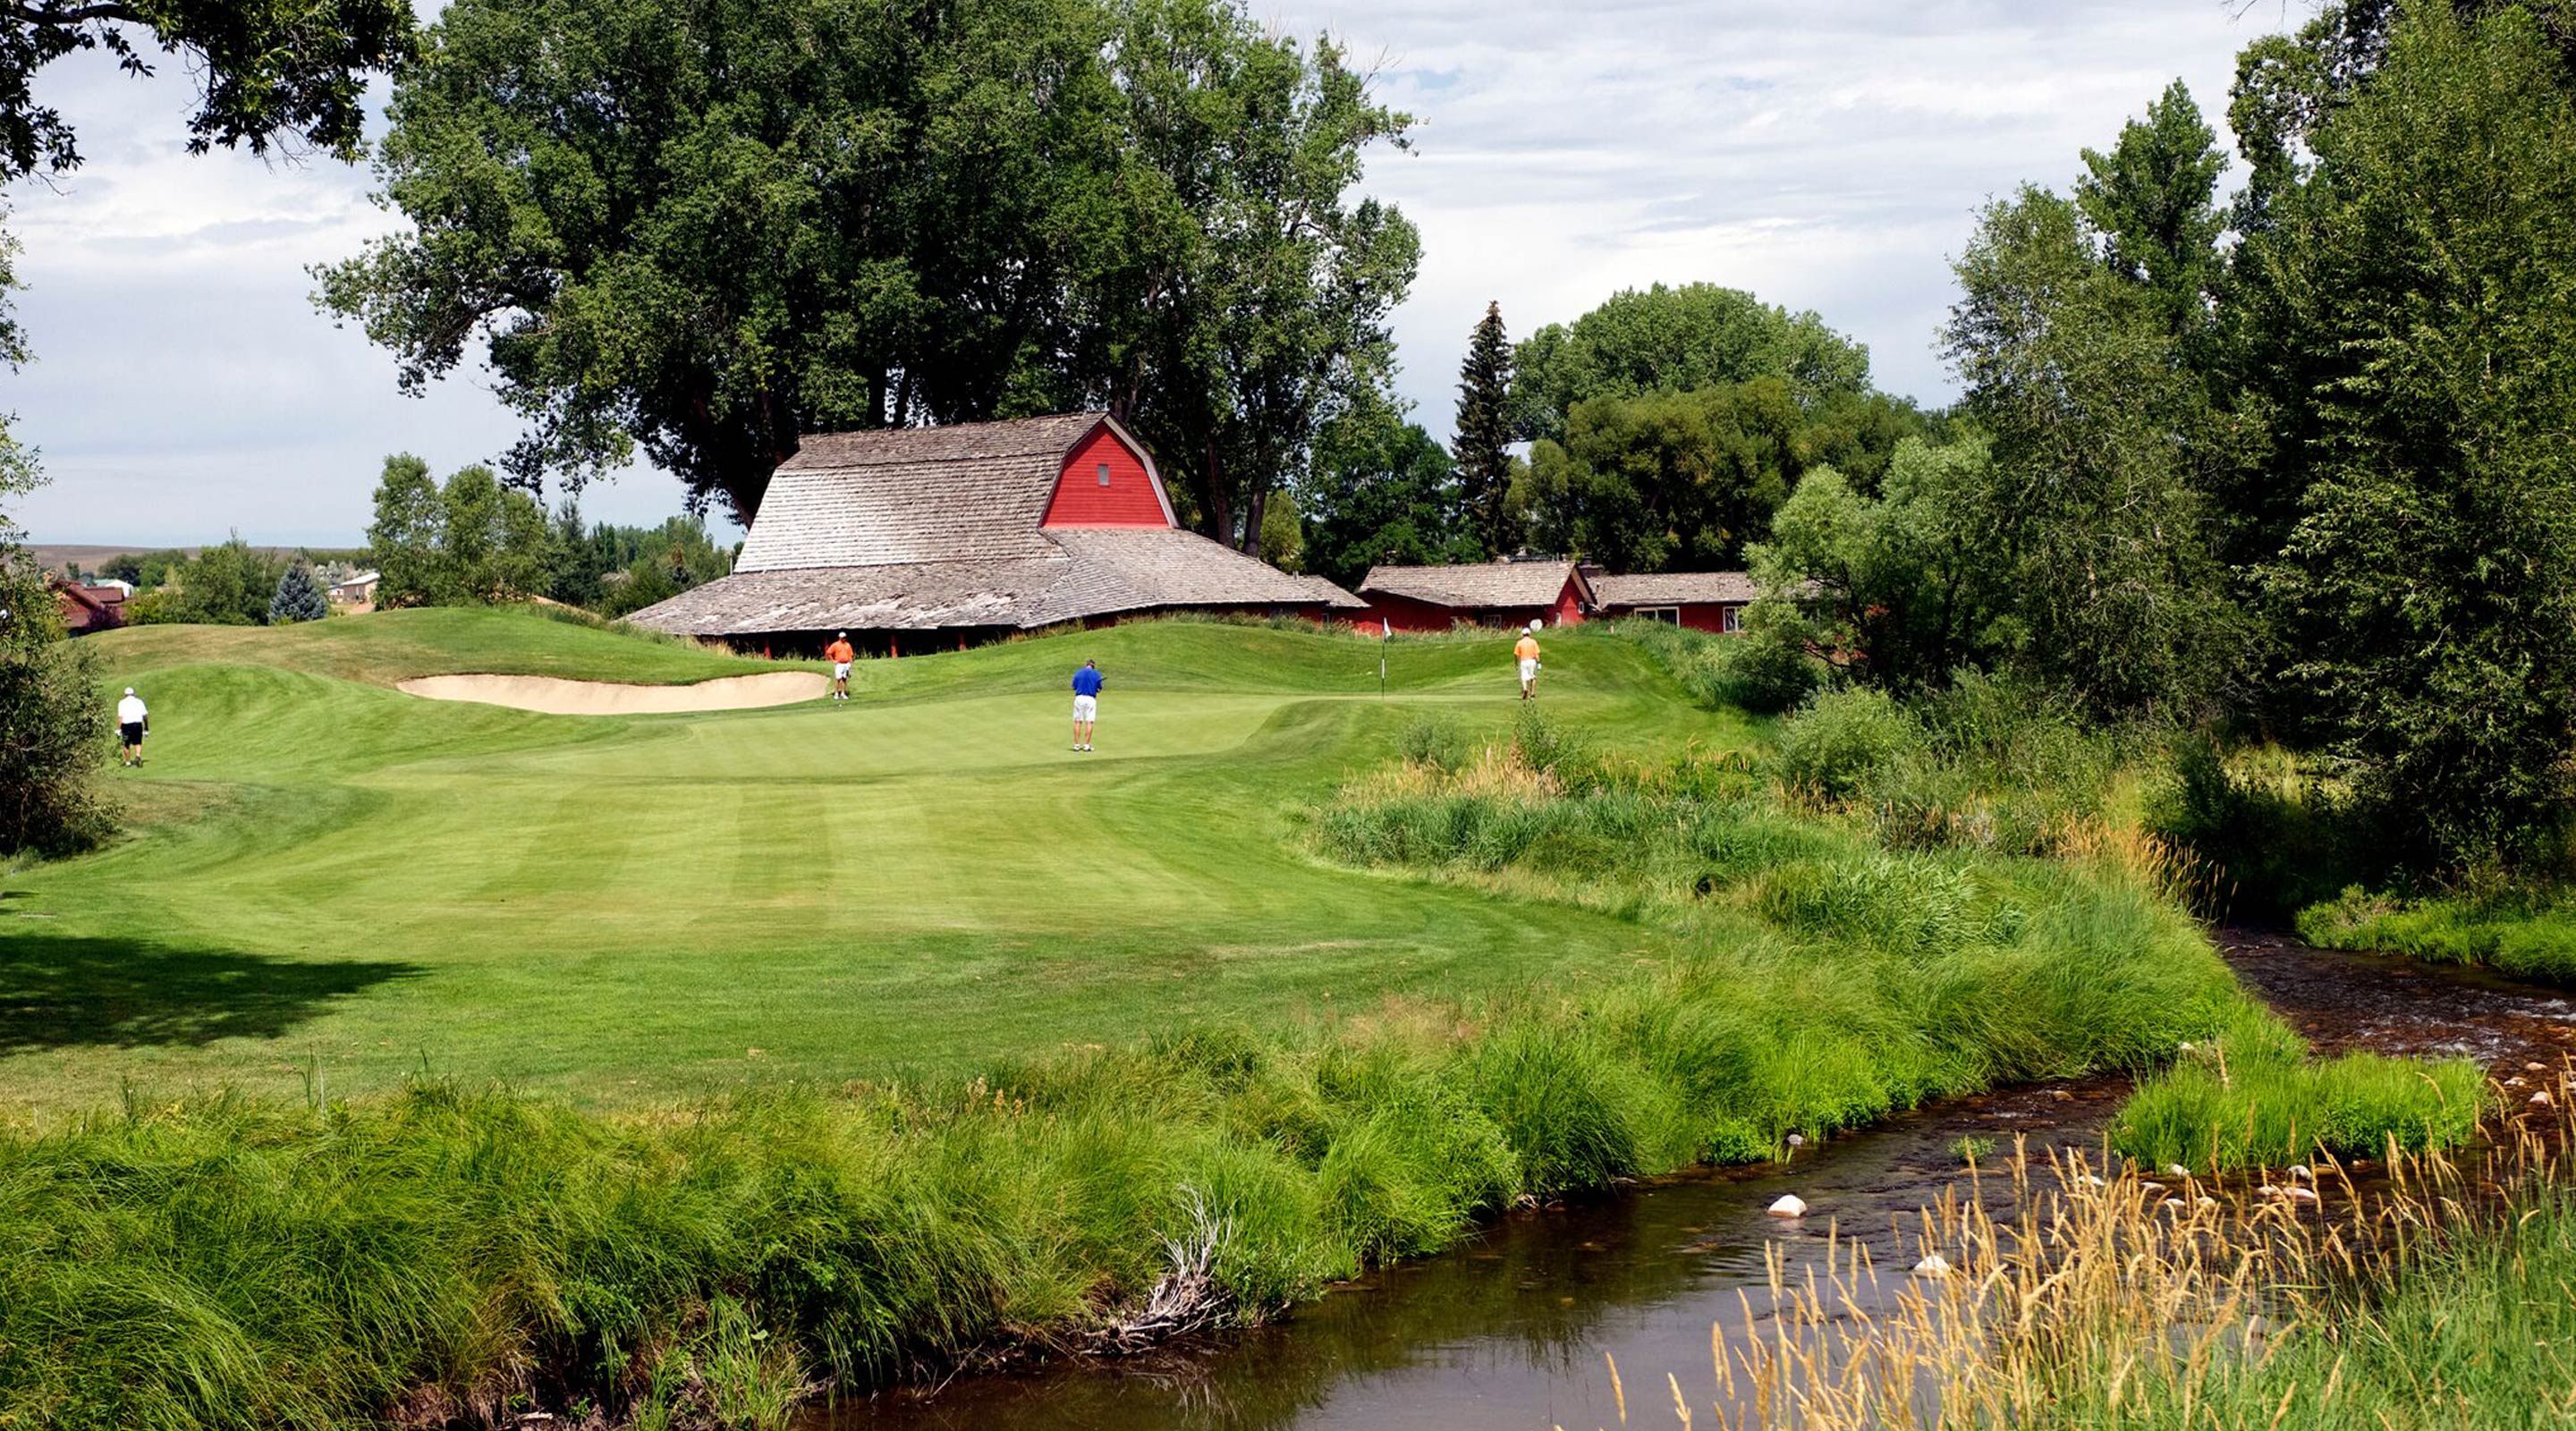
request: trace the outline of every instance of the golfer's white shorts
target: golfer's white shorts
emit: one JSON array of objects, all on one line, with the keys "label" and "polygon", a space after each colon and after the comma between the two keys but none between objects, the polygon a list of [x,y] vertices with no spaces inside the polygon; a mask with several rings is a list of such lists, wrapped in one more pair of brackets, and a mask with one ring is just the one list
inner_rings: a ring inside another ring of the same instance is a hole
[{"label": "golfer's white shorts", "polygon": [[1535,658],[1523,658],[1518,662],[1520,679],[1525,683],[1534,680],[1539,670],[1540,662]]},{"label": "golfer's white shorts", "polygon": [[1091,722],[1096,720],[1097,698],[1089,695],[1076,695],[1073,699],[1073,719],[1082,722]]},{"label": "golfer's white shorts", "polygon": [[835,662],[833,671],[833,675],[836,680],[845,680],[851,675],[851,662]]}]

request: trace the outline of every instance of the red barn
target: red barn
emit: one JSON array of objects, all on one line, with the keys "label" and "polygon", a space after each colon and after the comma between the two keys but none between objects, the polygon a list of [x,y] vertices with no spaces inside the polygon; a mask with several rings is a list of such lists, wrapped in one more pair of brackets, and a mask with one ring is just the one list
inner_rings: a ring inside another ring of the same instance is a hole
[{"label": "red barn", "polygon": [[1618,576],[1604,575],[1595,583],[1602,615],[1618,617],[1631,616],[1661,620],[1693,629],[1714,632],[1737,632],[1742,611],[1759,593],[1749,576],[1741,572],[1707,572]]},{"label": "red barn", "polygon": [[1573,562],[1558,560],[1508,560],[1445,566],[1378,566],[1370,569],[1359,588],[1369,607],[1363,620],[1372,624],[1382,621],[1399,632],[1439,632],[1461,625],[1522,626],[1535,619],[1550,625],[1578,625],[1595,604],[1589,579]]},{"label": "red barn", "polygon": [[888,654],[943,649],[1021,631],[1159,612],[1202,611],[1323,618],[1360,609],[1362,602],[1321,578],[1291,575],[1178,526],[1158,471],[1139,443],[1108,415],[1092,412],[997,422],[814,435],[776,473],[731,573],[629,617],[645,627],[782,651],[814,649],[843,629],[865,650]]}]

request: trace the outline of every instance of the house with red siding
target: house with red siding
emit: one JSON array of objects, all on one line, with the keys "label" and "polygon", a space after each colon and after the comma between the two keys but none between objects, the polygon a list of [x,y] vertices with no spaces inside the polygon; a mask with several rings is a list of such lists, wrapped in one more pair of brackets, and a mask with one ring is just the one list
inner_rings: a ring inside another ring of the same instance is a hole
[{"label": "house with red siding", "polygon": [[68,634],[78,636],[119,628],[125,624],[124,608],[131,589],[124,584],[86,585],[53,578],[47,582],[55,597],[59,613]]},{"label": "house with red siding", "polygon": [[1524,626],[1533,619],[1556,626],[1579,624],[1596,604],[1588,576],[1569,560],[1504,560],[1443,566],[1378,566],[1370,568],[1358,590],[1368,605],[1362,621],[1402,632],[1443,632],[1458,626]]},{"label": "house with red siding", "polygon": [[1738,632],[1742,612],[1759,593],[1750,576],[1741,572],[1702,572],[1597,577],[1595,585],[1603,617],[1642,617],[1709,632]]},{"label": "house with red siding", "polygon": [[1151,455],[1108,414],[1089,412],[1007,421],[813,435],[776,471],[731,573],[628,617],[646,627],[778,652],[815,649],[845,630],[861,648],[881,655],[947,649],[1018,632],[1176,611],[1295,616],[1318,621],[1359,611],[1361,601],[1321,578],[1291,575],[1179,526]]}]

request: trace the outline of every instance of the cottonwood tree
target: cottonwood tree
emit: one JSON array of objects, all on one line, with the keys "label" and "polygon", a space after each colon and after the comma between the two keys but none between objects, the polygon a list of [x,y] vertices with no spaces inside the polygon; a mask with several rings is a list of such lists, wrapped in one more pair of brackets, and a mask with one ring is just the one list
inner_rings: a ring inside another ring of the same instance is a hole
[{"label": "cottonwood tree", "polygon": [[2382,64],[2306,136],[2315,167],[2283,201],[2278,230],[2260,252],[2275,291],[2289,296],[2285,369],[2304,375],[2315,440],[2311,473],[2271,583],[2291,665],[2334,749],[2348,760],[2358,786],[2445,861],[2472,861],[2558,819],[2569,806],[2569,750],[2576,745],[2576,449],[2576,256],[2565,236],[2576,207],[2576,92],[2552,36],[2519,10],[2463,22],[2441,6],[2416,6],[2391,31]]},{"label": "cottonwood tree", "polygon": [[426,33],[421,59],[398,80],[378,165],[385,198],[413,227],[319,273],[321,303],[394,352],[406,391],[481,359],[526,425],[505,464],[514,483],[579,482],[643,452],[683,481],[693,502],[753,517],[772,471],[809,431],[989,418],[1100,403],[1120,412],[1153,448],[1201,528],[1235,541],[1257,540],[1263,496],[1302,461],[1315,426],[1386,367],[1384,318],[1413,272],[1413,233],[1391,209],[1348,199],[1361,147],[1402,130],[1328,44],[1303,52],[1216,0],[944,0],[909,7],[853,6],[842,0],[457,0]]},{"label": "cottonwood tree", "polygon": [[1375,403],[1334,420],[1319,436],[1300,503],[1307,517],[1303,568],[1349,587],[1377,564],[1430,565],[1478,559],[1484,551],[1469,530],[1453,463],[1437,441],[1390,403]]},{"label": "cottonwood tree", "polygon": [[1205,534],[1251,551],[1257,545],[1270,492],[1308,462],[1316,432],[1336,417],[1380,398],[1394,369],[1388,318],[1409,289],[1419,263],[1419,235],[1395,208],[1353,193],[1371,145],[1403,145],[1411,119],[1374,101],[1367,80],[1327,37],[1307,48],[1265,32],[1235,5],[1204,0],[1129,0],[1110,62],[1123,105],[1111,186],[1113,227],[1075,285],[1076,366],[1179,480],[1190,520]]},{"label": "cottonwood tree", "polygon": [[409,0],[7,0],[0,4],[0,183],[40,170],[68,171],[81,163],[72,121],[34,95],[34,77],[47,63],[78,51],[104,51],[130,74],[151,75],[156,52],[177,55],[200,86],[198,106],[188,122],[190,152],[243,145],[260,154],[282,142],[301,143],[345,160],[361,152],[367,75],[392,69],[408,52],[415,24]]},{"label": "cottonwood tree", "polygon": [[1960,409],[1992,441],[1991,558],[2006,574],[2026,640],[2020,660],[2028,673],[2096,714],[2157,709],[2196,715],[2211,708],[2242,638],[2212,546],[2213,530],[2183,454],[2203,410],[2196,381],[2180,364],[2158,292],[2105,261],[2101,236],[2066,198],[2029,186],[1988,207],[1955,269],[1963,290],[1945,329],[1945,348],[1966,390]]},{"label": "cottonwood tree", "polygon": [[1518,346],[1515,355],[1515,406],[1521,437],[1564,439],[1576,405],[1595,398],[1633,398],[1657,391],[1690,391],[1768,377],[1782,379],[1801,406],[1816,405],[1834,393],[1862,393],[1868,390],[1868,349],[1829,328],[1815,312],[1792,313],[1741,291],[1705,283],[1622,291],[1569,325],[1546,325]]},{"label": "cottonwood tree", "polygon": [[476,463],[460,469],[442,485],[432,480],[426,462],[402,453],[387,459],[375,496],[375,520],[369,529],[370,557],[379,573],[378,604],[384,606],[479,604],[545,594],[555,580],[556,539],[544,510],[528,492],[502,484],[491,468]]}]

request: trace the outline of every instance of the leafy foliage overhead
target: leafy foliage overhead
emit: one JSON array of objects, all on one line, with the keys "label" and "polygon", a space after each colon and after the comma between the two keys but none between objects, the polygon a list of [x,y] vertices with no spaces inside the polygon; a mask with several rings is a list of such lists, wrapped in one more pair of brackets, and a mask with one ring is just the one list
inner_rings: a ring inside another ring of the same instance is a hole
[{"label": "leafy foliage overhead", "polygon": [[41,170],[68,171],[82,162],[72,121],[34,94],[34,76],[49,62],[78,51],[104,51],[130,73],[149,76],[157,66],[153,51],[177,55],[201,88],[197,108],[188,121],[190,151],[245,146],[259,154],[282,142],[303,143],[340,158],[356,158],[362,147],[367,75],[391,70],[409,52],[415,24],[409,0],[9,0],[0,6],[0,183]]},{"label": "leafy foliage overhead", "polygon": [[1794,314],[1742,291],[1703,282],[1669,287],[1659,283],[1645,290],[1624,290],[1568,325],[1552,324],[1538,330],[1516,349],[1515,401],[1524,437],[1564,439],[1577,404],[1597,398],[1632,398],[1656,391],[1688,391],[1767,377],[1782,379],[1800,404],[1813,404],[1833,393],[1860,393],[1868,389],[1868,350],[1829,328],[1813,311]]}]

